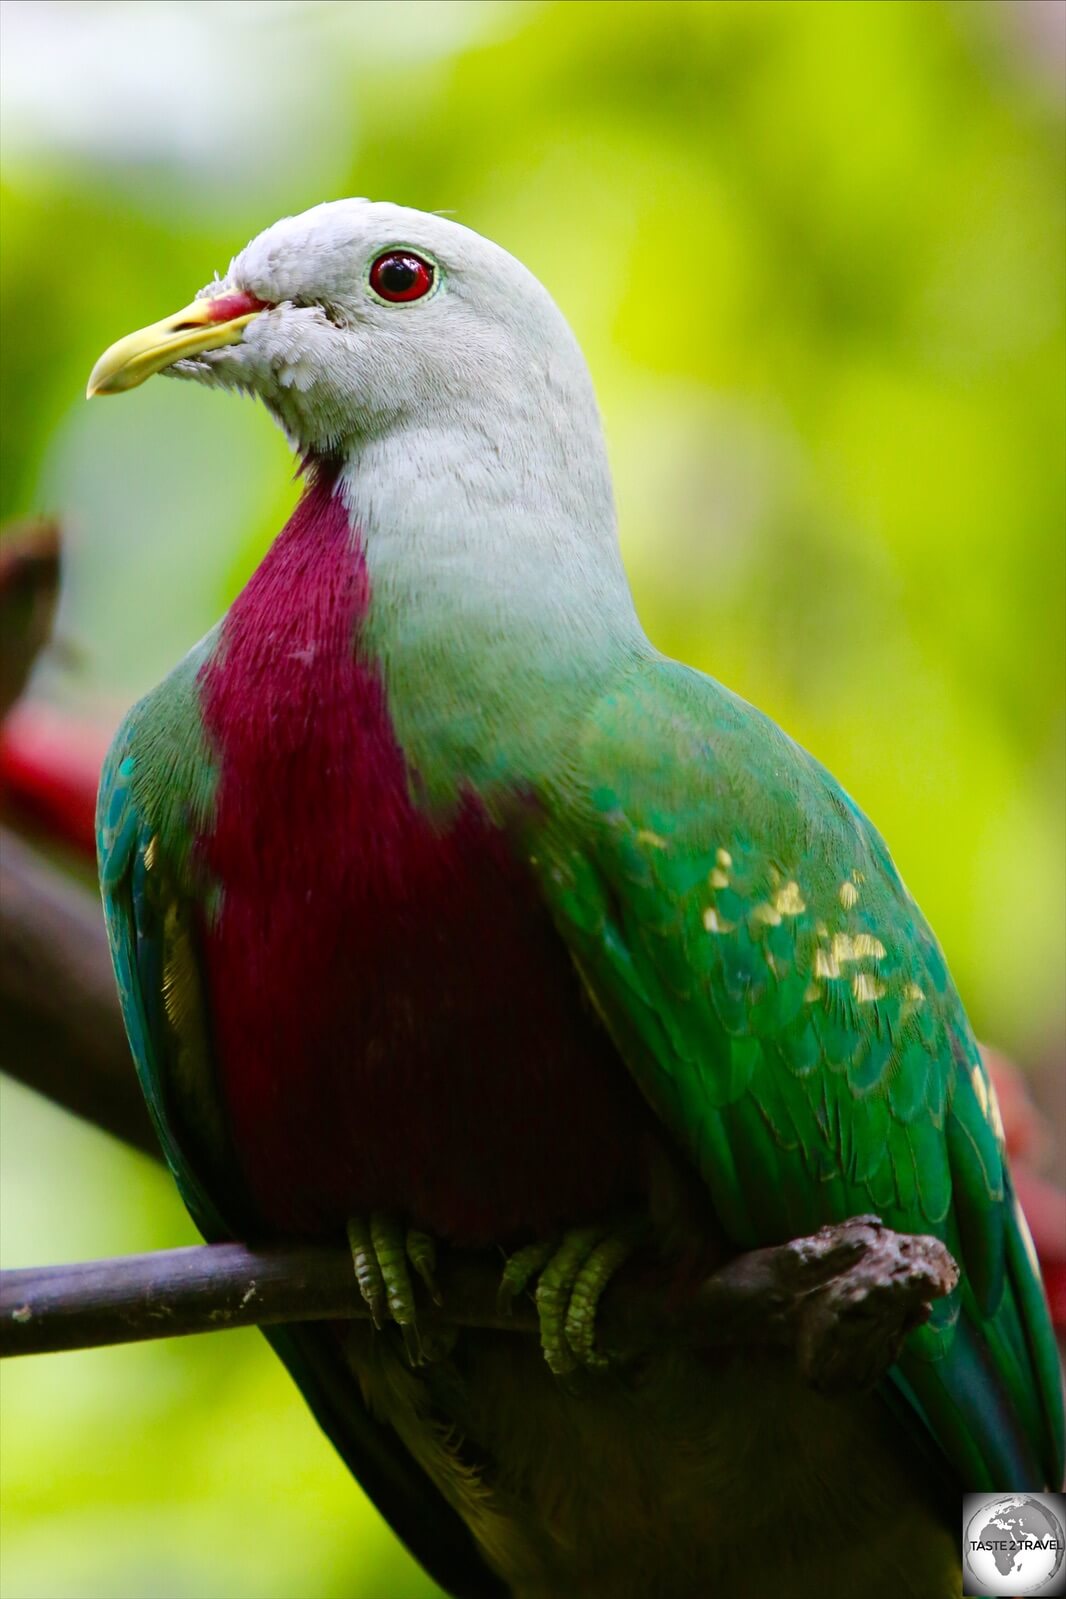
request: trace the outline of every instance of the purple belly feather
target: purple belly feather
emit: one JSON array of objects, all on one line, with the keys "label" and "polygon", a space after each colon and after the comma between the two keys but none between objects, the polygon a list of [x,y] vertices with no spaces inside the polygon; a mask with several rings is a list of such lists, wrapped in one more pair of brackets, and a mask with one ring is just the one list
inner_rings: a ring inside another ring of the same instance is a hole
[{"label": "purple belly feather", "polygon": [[648,1111],[581,996],[578,979],[525,870],[471,793],[443,831],[413,804],[380,673],[358,650],[370,596],[366,561],[332,481],[319,477],[226,617],[219,646],[199,680],[205,726],[220,765],[215,807],[201,856],[222,891],[219,913],[202,928],[215,1055],[235,1148],[255,1206],[268,1226],[293,1235],[339,1230],[348,1216],[375,1208],[394,1210],[443,1236],[471,1245],[538,1231],[615,1207],[640,1186]]}]

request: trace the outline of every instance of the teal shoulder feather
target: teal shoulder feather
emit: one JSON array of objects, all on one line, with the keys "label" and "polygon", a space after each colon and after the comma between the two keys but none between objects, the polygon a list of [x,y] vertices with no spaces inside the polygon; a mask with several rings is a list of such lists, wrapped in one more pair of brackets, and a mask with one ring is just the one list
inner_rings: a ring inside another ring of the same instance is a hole
[{"label": "teal shoulder feather", "polygon": [[664,659],[638,661],[587,720],[564,774],[549,787],[536,857],[545,895],[590,993],[641,1089],[698,1168],[726,1230],[741,1247],[785,1239],[857,1213],[875,1211],[894,1229],[941,1236],[963,1268],[960,1287],[909,1340],[896,1375],[969,1488],[1058,1484],[1062,1471],[1062,1409],[1055,1348],[1037,1271],[1010,1190],[994,1093],[941,952],[875,829],[827,772],[759,712],[708,678]]},{"label": "teal shoulder feather", "polygon": [[98,861],[105,917],[122,1012],[139,1080],[168,1165],[199,1229],[209,1238],[225,1237],[231,1204],[219,1194],[219,1175],[225,1173],[220,1110],[207,1041],[204,1001],[196,951],[195,911],[198,888],[191,865],[194,831],[209,805],[213,773],[199,734],[194,678],[206,643],[191,654],[164,683],[131,709],[117,733],[102,771],[97,810]]}]

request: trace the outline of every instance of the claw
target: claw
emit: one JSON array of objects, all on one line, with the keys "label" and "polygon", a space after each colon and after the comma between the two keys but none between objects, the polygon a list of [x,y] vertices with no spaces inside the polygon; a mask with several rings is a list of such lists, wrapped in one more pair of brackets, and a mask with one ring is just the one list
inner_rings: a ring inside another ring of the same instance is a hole
[{"label": "claw", "polygon": [[406,1253],[408,1258],[427,1290],[434,1304],[440,1307],[445,1301],[435,1280],[436,1262],[436,1247],[431,1235],[414,1228],[409,1228],[406,1237]]},{"label": "claw", "polygon": [[408,1358],[412,1364],[420,1364],[424,1358],[417,1326],[417,1316],[411,1279],[407,1264],[406,1238],[398,1222],[386,1214],[374,1212],[370,1221],[371,1238],[387,1293],[389,1314],[401,1329]]},{"label": "claw", "polygon": [[425,1364],[427,1358],[417,1323],[413,1322],[399,1323],[405,1352],[409,1365],[417,1367]]},{"label": "claw", "polygon": [[414,1228],[405,1229],[395,1217],[383,1212],[373,1212],[368,1220],[359,1216],[348,1221],[347,1233],[359,1288],[376,1328],[380,1331],[390,1319],[399,1327],[409,1363],[413,1366],[421,1365],[444,1345],[432,1336],[423,1344],[419,1328],[412,1278],[407,1265],[412,1265],[436,1305],[443,1301],[435,1280],[436,1253],[434,1241],[429,1235]]},{"label": "claw", "polygon": [[385,1282],[367,1223],[362,1218],[352,1218],[347,1225],[347,1234],[358,1285],[362,1296],[369,1310],[375,1328],[380,1331],[385,1321],[387,1298]]},{"label": "claw", "polygon": [[544,1241],[532,1243],[520,1249],[506,1259],[497,1295],[497,1308],[501,1314],[510,1314],[513,1302],[550,1260],[557,1247],[558,1239],[552,1238]]},{"label": "claw", "polygon": [[573,1285],[586,1259],[605,1235],[605,1229],[599,1225],[570,1230],[540,1275],[535,1293],[541,1331],[542,1350],[550,1368],[556,1376],[564,1376],[576,1369],[578,1362],[567,1341],[565,1334],[566,1315]]},{"label": "claw", "polygon": [[595,1323],[599,1301],[610,1279],[636,1248],[636,1239],[630,1231],[609,1235],[595,1247],[580,1268],[572,1286],[564,1328],[565,1341],[576,1360],[589,1369],[600,1371],[608,1369],[611,1361],[597,1348]]},{"label": "claw", "polygon": [[616,1355],[596,1346],[596,1320],[601,1296],[614,1274],[636,1249],[647,1231],[647,1221],[635,1218],[620,1226],[597,1224],[569,1229],[562,1236],[529,1244],[506,1259],[496,1302],[501,1313],[508,1313],[516,1296],[534,1281],[542,1351],[549,1368],[566,1388],[583,1375],[579,1368],[601,1373],[609,1367]]}]

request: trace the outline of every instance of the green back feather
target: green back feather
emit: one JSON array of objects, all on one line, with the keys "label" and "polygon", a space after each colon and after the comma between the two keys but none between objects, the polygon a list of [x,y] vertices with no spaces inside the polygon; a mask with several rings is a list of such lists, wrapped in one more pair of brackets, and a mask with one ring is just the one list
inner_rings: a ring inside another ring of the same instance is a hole
[{"label": "green back feather", "polygon": [[829,775],[762,715],[706,677],[664,660],[638,662],[588,718],[563,782],[547,785],[548,820],[534,848],[544,893],[601,1013],[646,1096],[700,1170],[724,1225],[740,1246],[758,1246],[872,1209],[897,1231],[934,1233],[948,1244],[964,1271],[960,1287],[910,1339],[898,1371],[900,1384],[970,1488],[1057,1485],[1062,1475],[1062,1406],[1054,1343],[1034,1258],[1026,1250],[1009,1187],[998,1110],[971,1030],[935,939],[897,874],[882,839]]}]

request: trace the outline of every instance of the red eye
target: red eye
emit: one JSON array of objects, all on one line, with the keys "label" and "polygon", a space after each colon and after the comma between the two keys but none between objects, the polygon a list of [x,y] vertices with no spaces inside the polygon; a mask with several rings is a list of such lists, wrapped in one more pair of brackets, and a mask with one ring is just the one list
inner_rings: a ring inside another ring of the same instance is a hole
[{"label": "red eye", "polygon": [[384,253],[375,260],[371,268],[369,280],[371,288],[384,300],[395,303],[407,303],[424,297],[434,284],[434,268],[429,262],[410,251],[396,250]]}]

